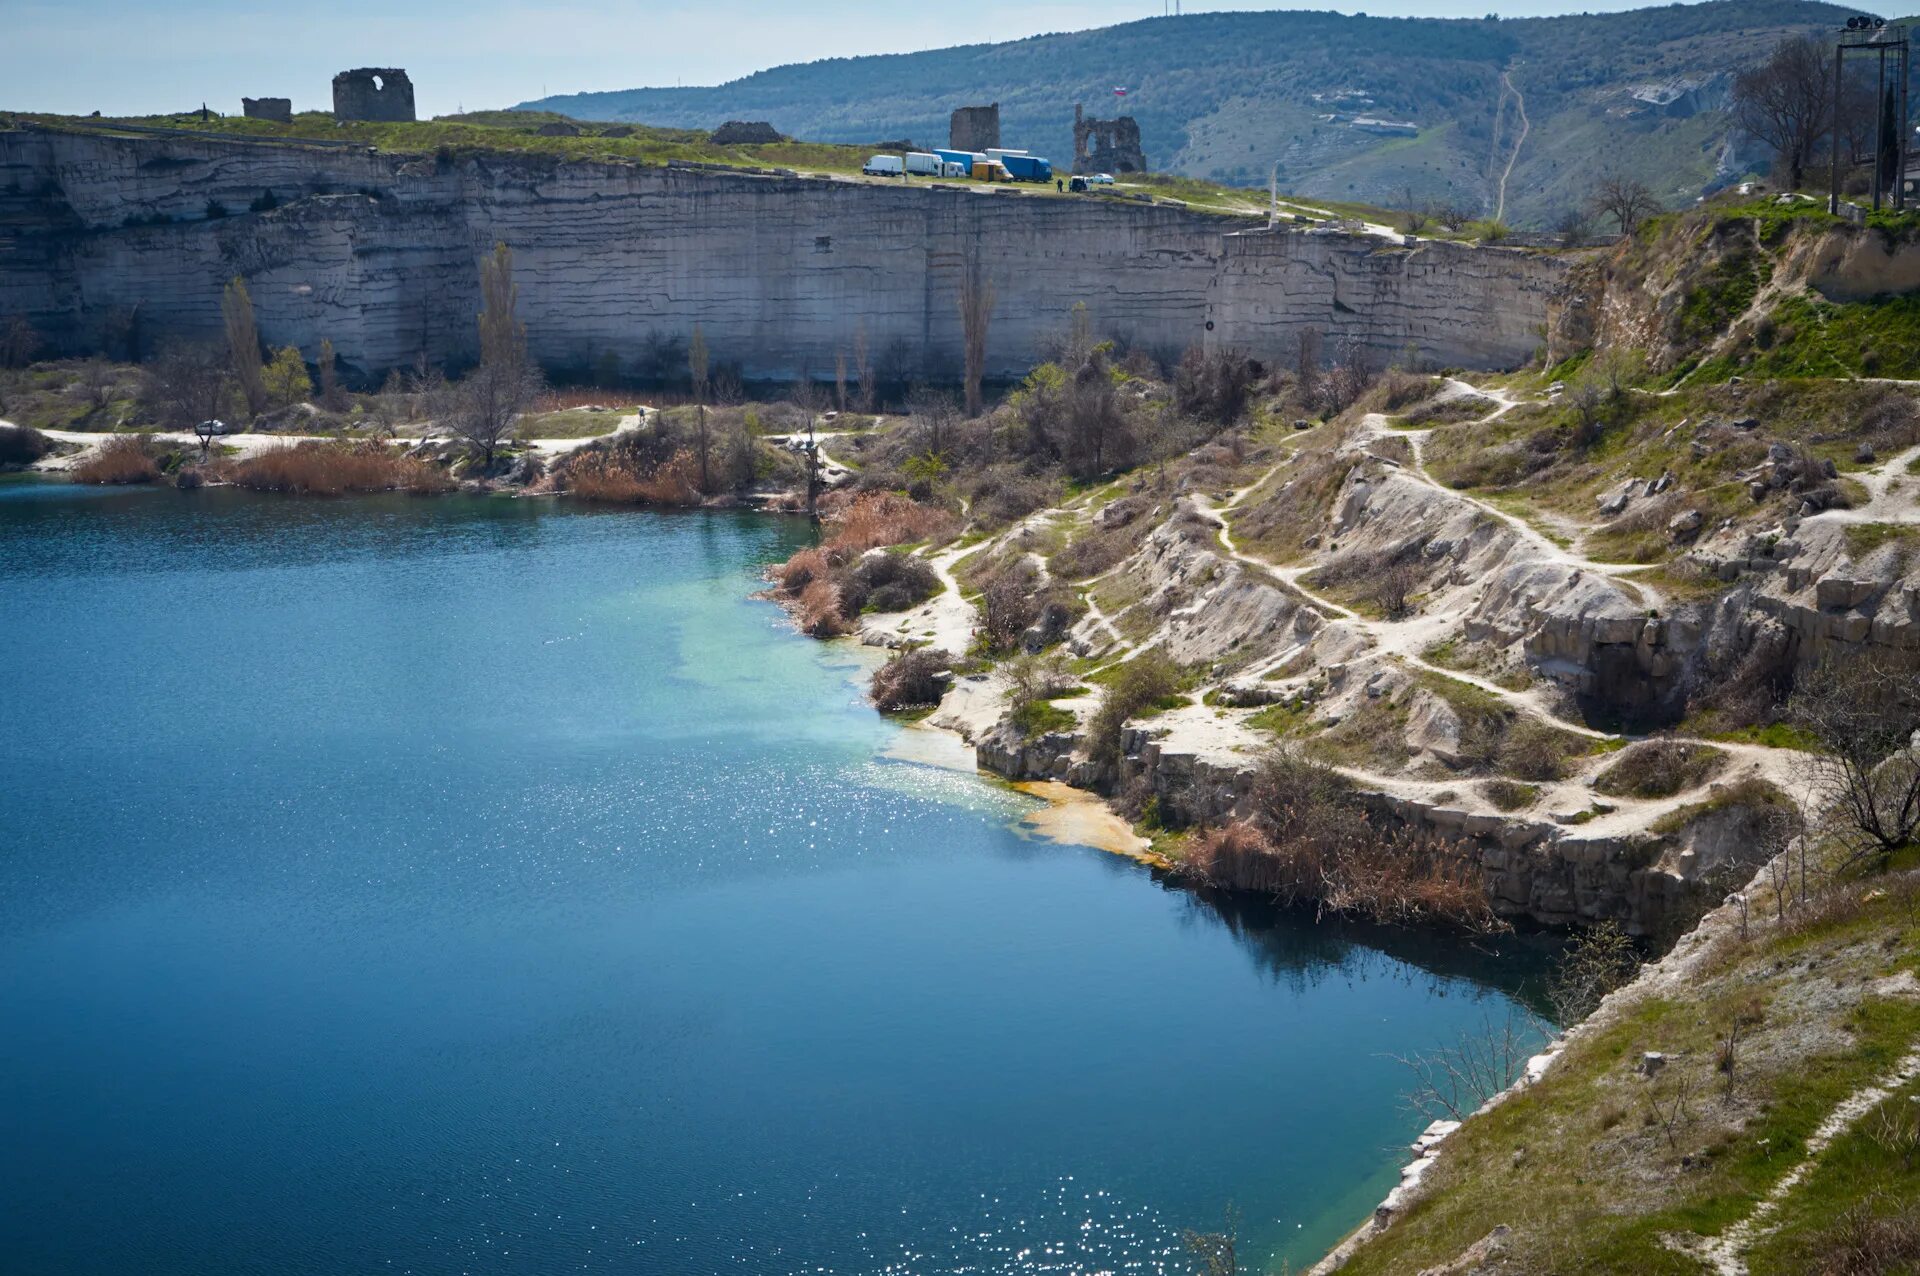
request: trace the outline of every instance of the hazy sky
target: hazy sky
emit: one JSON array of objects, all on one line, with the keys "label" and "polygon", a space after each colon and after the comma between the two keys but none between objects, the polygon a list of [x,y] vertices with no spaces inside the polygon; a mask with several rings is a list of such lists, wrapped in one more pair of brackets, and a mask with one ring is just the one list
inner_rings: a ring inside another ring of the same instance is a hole
[{"label": "hazy sky", "polygon": [[[1090,3],[1079,0],[971,0],[967,3],[911,3],[906,0],[702,0],[698,3],[598,0],[546,4],[475,0],[331,0],[296,6],[237,0],[0,0],[0,108],[117,114],[154,113],[208,105],[237,113],[241,96],[289,96],[297,109],[329,109],[331,74],[356,66],[404,66],[414,81],[421,116],[513,104],[549,92],[718,83],[768,66],[840,55],[908,51],[1101,26],[1162,14],[1162,0]],[[1477,16],[1493,10],[1506,16],[1636,7],[1636,0],[1585,0],[1577,5],[1538,0],[1363,0],[1352,6],[1376,15]],[[1328,7],[1326,5],[1187,2],[1183,10]]]}]

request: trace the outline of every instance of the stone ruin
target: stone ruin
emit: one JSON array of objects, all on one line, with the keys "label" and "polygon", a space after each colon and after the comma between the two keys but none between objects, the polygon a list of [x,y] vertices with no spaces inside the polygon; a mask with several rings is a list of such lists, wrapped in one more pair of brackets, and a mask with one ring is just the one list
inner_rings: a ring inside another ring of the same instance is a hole
[{"label": "stone ruin", "polygon": [[290,98],[266,98],[256,99],[242,97],[243,117],[263,119],[290,124],[292,115]]},{"label": "stone ruin", "polygon": [[999,147],[1001,142],[999,103],[989,105],[961,107],[953,111],[950,118],[950,148],[959,151],[980,152]]},{"label": "stone ruin", "polygon": [[710,143],[716,145],[757,145],[776,144],[784,140],[769,122],[761,121],[754,122],[731,120],[726,122],[710,135]]},{"label": "stone ruin", "polygon": [[405,71],[398,68],[362,68],[340,72],[332,82],[334,114],[338,121],[412,122],[416,119],[413,86]]},{"label": "stone ruin", "polygon": [[1095,173],[1144,173],[1149,171],[1142,147],[1139,126],[1132,116],[1122,116],[1112,120],[1086,119],[1081,103],[1076,105],[1074,127],[1074,159],[1071,172],[1080,175]]}]

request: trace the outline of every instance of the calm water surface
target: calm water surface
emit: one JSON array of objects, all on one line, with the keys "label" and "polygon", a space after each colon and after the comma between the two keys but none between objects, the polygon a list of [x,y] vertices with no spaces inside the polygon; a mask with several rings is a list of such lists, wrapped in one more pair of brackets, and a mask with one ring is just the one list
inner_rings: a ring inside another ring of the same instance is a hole
[{"label": "calm water surface", "polygon": [[738,515],[663,516],[478,499],[319,501],[5,484],[0,499],[0,1037],[0,1266],[10,1273],[713,1273],[1186,1272],[1179,1234],[1241,1209],[1243,1252],[1266,1264],[1312,1257],[1389,1187],[1418,1120],[1398,1108],[1398,1053],[1429,1047],[1513,1005],[1489,954],[1207,904],[1110,855],[1021,836],[1025,800],[967,774],[888,758],[900,733],[860,702],[853,655],[796,638],[753,592],[758,570],[808,534],[799,523]]}]

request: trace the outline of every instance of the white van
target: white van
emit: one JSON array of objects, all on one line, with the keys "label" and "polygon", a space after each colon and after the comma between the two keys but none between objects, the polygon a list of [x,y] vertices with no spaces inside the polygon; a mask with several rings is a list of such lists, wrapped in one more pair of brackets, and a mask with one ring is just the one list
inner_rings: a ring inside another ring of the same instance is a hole
[{"label": "white van", "polygon": [[966,178],[970,176],[970,168],[968,164],[956,161],[944,161],[942,167],[942,176],[950,178]]},{"label": "white van", "polygon": [[942,175],[942,162],[937,155],[923,152],[910,152],[905,155],[905,171],[912,174],[935,176]]},{"label": "white van", "polygon": [[900,156],[888,154],[876,154],[871,156],[862,170],[864,174],[872,176],[901,176],[905,170]]}]

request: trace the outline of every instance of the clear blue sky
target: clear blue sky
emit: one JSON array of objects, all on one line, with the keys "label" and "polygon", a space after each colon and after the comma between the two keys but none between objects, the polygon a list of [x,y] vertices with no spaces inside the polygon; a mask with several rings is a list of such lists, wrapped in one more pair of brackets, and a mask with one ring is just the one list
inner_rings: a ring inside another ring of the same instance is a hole
[{"label": "clear blue sky", "polygon": [[[241,96],[291,96],[296,109],[328,109],[332,73],[355,66],[402,66],[410,70],[422,116],[507,105],[553,92],[717,83],[769,66],[839,55],[908,51],[1102,26],[1162,14],[1162,0],[972,0],[968,3],[914,3],[910,0],[700,0],[580,0],[543,4],[475,0],[331,0],[297,6],[235,0],[0,0],[0,109],[149,114],[207,104],[237,113]],[[1344,6],[1380,16],[1477,16],[1493,10],[1506,16],[1636,7],[1636,0],[1587,0],[1577,5],[1538,0],[1364,0]],[[1328,8],[1327,4],[1196,3],[1183,9]]]}]

